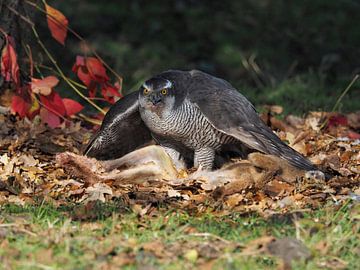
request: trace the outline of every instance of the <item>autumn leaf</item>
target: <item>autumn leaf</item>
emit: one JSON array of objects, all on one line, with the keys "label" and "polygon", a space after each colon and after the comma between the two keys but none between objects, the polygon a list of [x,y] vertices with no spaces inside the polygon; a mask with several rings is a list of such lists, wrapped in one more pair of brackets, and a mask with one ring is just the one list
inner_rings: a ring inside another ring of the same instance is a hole
[{"label": "autumn leaf", "polygon": [[329,118],[328,123],[328,127],[341,126],[347,126],[348,124],[347,118],[345,116],[338,114],[337,115],[333,115]]},{"label": "autumn leaf", "polygon": [[65,40],[67,35],[67,31],[68,21],[64,14],[62,13],[58,10],[52,7],[47,4],[45,4],[47,16],[47,21],[52,37],[57,40],[57,41],[63,45],[65,44]]},{"label": "autumn leaf", "polygon": [[92,79],[85,64],[85,58],[81,56],[76,56],[76,60],[75,63],[72,68],[72,71],[77,74],[77,75],[82,82],[88,87],[89,87],[92,81]]},{"label": "autumn leaf", "polygon": [[7,37],[8,42],[7,43],[2,51],[1,60],[1,75],[4,79],[5,81],[9,82],[13,81],[18,87],[20,83],[19,74],[19,68],[17,62],[17,56],[15,51],[12,45],[11,44],[10,39]]},{"label": "autumn leaf", "polygon": [[12,98],[11,109],[12,112],[15,113],[19,114],[20,117],[23,118],[25,117],[30,107],[30,104],[25,101],[21,96],[14,95]]},{"label": "autumn leaf", "polygon": [[78,113],[79,112],[85,107],[81,105],[81,104],[74,100],[67,98],[63,98],[63,103],[65,107],[67,116],[71,116]]},{"label": "autumn leaf", "polygon": [[65,116],[66,114],[66,109],[65,107],[62,99],[58,93],[54,91],[52,91],[52,93],[50,95],[46,96],[41,95],[40,98],[41,102],[47,110],[51,111],[56,114],[58,114],[62,116]]},{"label": "autumn leaf", "polygon": [[48,76],[47,78],[41,79],[32,78],[31,81],[31,89],[33,93],[40,94],[46,96],[50,95],[51,92],[53,87],[55,87],[59,82],[59,80],[54,76]]},{"label": "autumn leaf", "polygon": [[41,108],[40,110],[40,114],[41,120],[49,126],[53,128],[57,127],[61,124],[61,120],[59,116],[54,113],[50,111],[45,108]]},{"label": "autumn leaf", "polygon": [[89,57],[77,56],[76,61],[72,69],[77,75],[82,82],[88,87],[89,87],[92,81],[96,82],[97,83],[104,83],[108,81],[109,77],[107,76],[105,67],[103,65],[97,58],[93,57]]},{"label": "autumn leaf", "polygon": [[97,58],[93,57],[89,57],[85,59],[86,66],[88,70],[90,75],[94,81],[101,83],[103,83],[109,80],[109,77],[107,76],[105,67],[103,65]]},{"label": "autumn leaf", "polygon": [[352,131],[349,131],[348,133],[348,137],[351,139],[356,140],[360,139],[360,134],[356,132]]},{"label": "autumn leaf", "polygon": [[112,85],[108,83],[106,83],[102,85],[101,92],[102,96],[110,103],[114,103],[115,102],[115,98],[113,97],[121,97],[121,94],[119,93],[119,89]]}]

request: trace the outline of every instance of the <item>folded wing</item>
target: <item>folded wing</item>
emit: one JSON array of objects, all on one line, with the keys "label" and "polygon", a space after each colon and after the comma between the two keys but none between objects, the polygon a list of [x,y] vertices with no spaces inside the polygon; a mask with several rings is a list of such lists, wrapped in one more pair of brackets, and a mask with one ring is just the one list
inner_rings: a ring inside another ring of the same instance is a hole
[{"label": "folded wing", "polygon": [[192,71],[192,77],[196,76],[196,80],[191,80],[188,89],[188,97],[201,111],[215,128],[237,139],[249,147],[264,153],[278,156],[286,160],[295,167],[306,170],[315,170],[316,168],[311,162],[279,139],[269,127],[261,120],[252,104],[226,81],[209,75],[199,71]]},{"label": "folded wing", "polygon": [[152,138],[149,130],[145,125],[141,118],[139,111],[138,98],[138,92],[136,91],[124,97],[115,103],[110,109],[105,116],[102,124],[99,130],[90,141],[83,154],[100,160],[106,160],[119,158],[126,154],[151,142]]}]

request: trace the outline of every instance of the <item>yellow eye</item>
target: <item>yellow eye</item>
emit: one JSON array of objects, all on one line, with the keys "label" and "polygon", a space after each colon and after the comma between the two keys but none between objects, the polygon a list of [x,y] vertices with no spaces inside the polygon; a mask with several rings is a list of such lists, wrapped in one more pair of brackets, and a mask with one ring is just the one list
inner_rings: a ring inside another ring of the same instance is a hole
[{"label": "yellow eye", "polygon": [[165,88],[161,90],[161,94],[164,95],[168,94],[167,93],[167,88],[166,90]]},{"label": "yellow eye", "polygon": [[149,89],[145,88],[144,87],[143,94],[146,95],[149,93]]}]

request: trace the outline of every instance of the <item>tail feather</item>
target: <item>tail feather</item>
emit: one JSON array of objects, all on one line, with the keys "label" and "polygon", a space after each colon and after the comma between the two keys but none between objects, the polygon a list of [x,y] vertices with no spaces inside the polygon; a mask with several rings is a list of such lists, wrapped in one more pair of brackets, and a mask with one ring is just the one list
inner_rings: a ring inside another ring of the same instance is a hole
[{"label": "tail feather", "polygon": [[257,149],[267,154],[275,155],[287,161],[295,167],[308,171],[314,170],[318,170],[316,166],[310,162],[310,161],[295,150],[282,141],[270,130],[264,129],[260,132],[252,132],[253,138],[257,141],[257,145],[261,145]]}]

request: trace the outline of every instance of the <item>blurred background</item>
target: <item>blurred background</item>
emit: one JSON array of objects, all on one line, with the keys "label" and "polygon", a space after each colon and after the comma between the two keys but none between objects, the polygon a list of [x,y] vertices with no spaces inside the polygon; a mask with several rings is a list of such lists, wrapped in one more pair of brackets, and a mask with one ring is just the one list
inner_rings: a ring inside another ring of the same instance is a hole
[{"label": "blurred background", "polygon": [[[359,26],[360,0],[310,0],[296,1],[274,0],[232,0],[213,1],[179,0],[168,1],[156,0],[149,1],[141,0],[124,1],[112,0],[103,1],[95,0],[67,0],[65,1],[47,1],[53,6],[63,12],[69,20],[69,25],[86,39],[96,50],[124,79],[123,93],[127,93],[136,89],[143,80],[159,72],[169,69],[199,69],[229,81],[257,106],[265,104],[275,104],[282,105],[286,112],[301,114],[310,110],[330,110],[356,73],[360,73],[360,30]],[[38,23],[41,27],[42,38],[65,70],[70,70],[77,54],[83,54],[79,40],[70,36],[67,40],[65,48],[53,41],[46,27],[46,20],[39,16]],[[360,110],[360,85],[359,80],[342,101],[340,111],[346,112]]]}]

